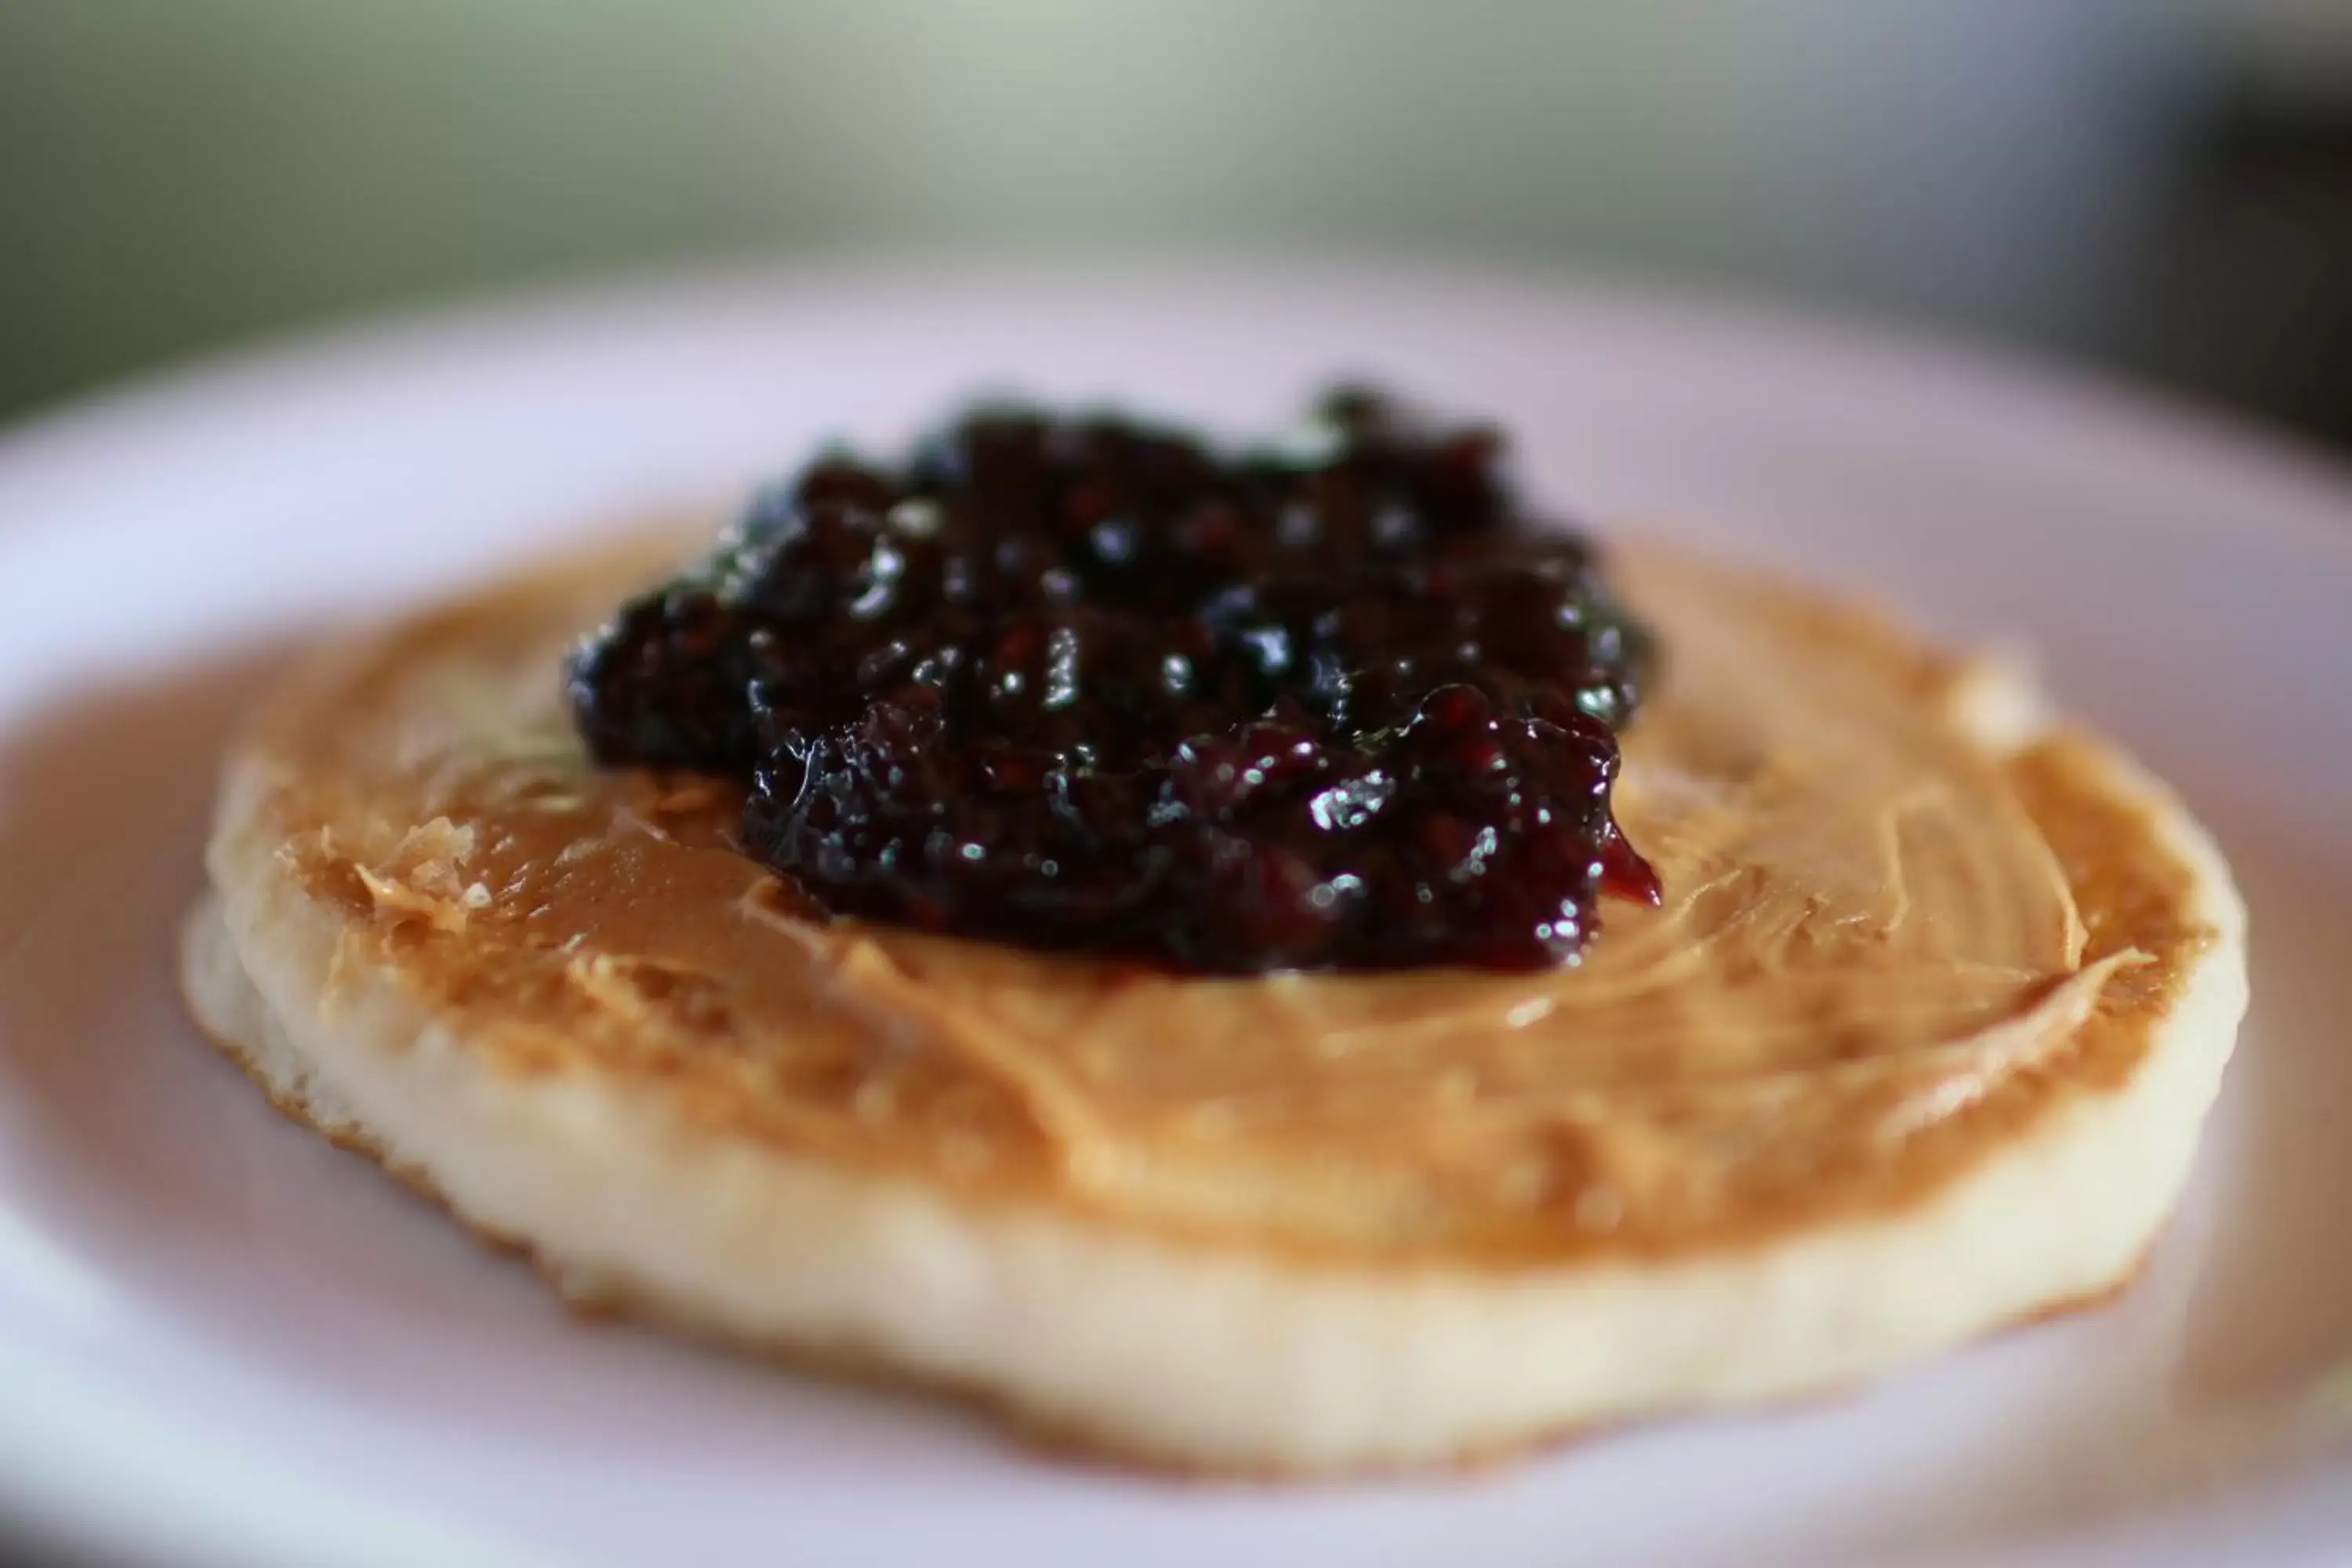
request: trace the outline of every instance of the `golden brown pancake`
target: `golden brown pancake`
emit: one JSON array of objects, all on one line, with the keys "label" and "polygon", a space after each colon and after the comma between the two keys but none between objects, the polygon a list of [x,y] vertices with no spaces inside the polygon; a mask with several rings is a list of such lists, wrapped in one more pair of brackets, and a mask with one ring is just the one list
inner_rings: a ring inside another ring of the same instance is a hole
[{"label": "golden brown pancake", "polygon": [[1445,971],[1217,979],[816,918],[794,889],[734,848],[735,788],[696,777],[592,770],[566,722],[558,673],[563,647],[667,561],[636,552],[519,581],[320,658],[264,703],[229,756],[209,859],[215,892],[191,925],[186,984],[199,1018],[288,1110],[425,1185],[473,1226],[529,1247],[564,1289],[741,1343],[858,1363],[981,1394],[1024,1421],[1120,1454],[1191,1468],[1308,1474],[1447,1459],[1589,1424],[1837,1386],[1994,1326],[2094,1296],[2124,1279],[2176,1199],[2245,1000],[2242,910],[2215,849],[2168,794],[2102,741],[2048,722],[2014,670],[1942,657],[1864,611],[1664,552],[1628,559],[1620,581],[1670,653],[1669,674],[1630,737],[1617,811],[1667,889],[1661,909],[1616,902],[1581,965],[1533,974]]}]

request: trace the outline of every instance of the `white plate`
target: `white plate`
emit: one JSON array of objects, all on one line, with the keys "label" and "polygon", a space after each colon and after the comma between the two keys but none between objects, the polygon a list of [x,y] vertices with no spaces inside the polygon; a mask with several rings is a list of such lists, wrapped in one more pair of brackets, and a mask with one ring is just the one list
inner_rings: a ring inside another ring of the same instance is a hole
[{"label": "white plate", "polygon": [[[2352,490],[2323,465],[2202,422],[1987,363],[1781,319],[1464,275],[1297,268],[959,277],[904,272],[700,279],[396,325],[167,381],[26,430],[0,449],[0,1506],[21,1525],[101,1552],[172,1563],[1326,1563],[2319,1562],[2352,1556]],[[1231,426],[1265,423],[1332,370],[1369,371],[1439,402],[1503,416],[1540,489],[1617,526],[1655,525],[1891,595],[1953,633],[2029,640],[2060,694],[2172,776],[2226,842],[2255,910],[2255,1003],[2189,1205],[2141,1284],[2115,1310],[2001,1337],[1843,1400],[1790,1413],[1669,1426],[1599,1441],[1482,1479],[1294,1492],[1178,1486],[1057,1467],[930,1406],[805,1384],[625,1330],[571,1323],[528,1279],[362,1163],[278,1121],[181,1019],[168,972],[173,923],[191,895],[212,756],[227,717],[299,637],[678,496],[730,497],[830,431],[888,437],[982,383],[1011,381],[1050,396],[1114,394]]]}]

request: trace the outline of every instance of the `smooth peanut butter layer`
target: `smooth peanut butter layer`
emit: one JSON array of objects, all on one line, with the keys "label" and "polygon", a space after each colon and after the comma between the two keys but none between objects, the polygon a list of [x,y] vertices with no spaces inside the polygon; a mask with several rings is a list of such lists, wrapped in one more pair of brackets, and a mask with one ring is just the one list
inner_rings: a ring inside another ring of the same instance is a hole
[{"label": "smooth peanut butter layer", "polygon": [[1617,812],[1664,885],[1663,908],[1606,902],[1603,931],[1579,966],[1529,975],[1448,971],[1213,980],[817,919],[795,890],[730,847],[740,796],[710,780],[592,770],[569,729],[557,680],[563,648],[660,563],[640,554],[511,586],[322,665],[259,714],[229,791],[311,894],[347,913],[337,972],[388,974],[501,1072],[604,1074],[673,1100],[690,1127],[761,1141],[852,1168],[917,1174],[979,1203],[1013,1196],[1112,1216],[1142,1231],[1355,1260],[1514,1261],[1694,1248],[1912,1202],[2014,1137],[2060,1097],[2105,1093],[2126,1079],[2211,933],[2191,917],[2191,876],[2100,779],[2101,759],[2062,732],[2005,755],[1971,736],[1961,715],[1972,674],[1859,613],[1664,554],[1625,560],[1619,579],[1666,652],[1665,678],[1630,736]]}]

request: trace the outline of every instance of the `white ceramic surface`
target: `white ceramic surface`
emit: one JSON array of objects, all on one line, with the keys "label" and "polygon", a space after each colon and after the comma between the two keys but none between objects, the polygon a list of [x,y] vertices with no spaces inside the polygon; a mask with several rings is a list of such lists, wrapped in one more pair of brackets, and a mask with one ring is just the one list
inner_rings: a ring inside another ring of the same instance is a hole
[{"label": "white ceramic surface", "polygon": [[[654,283],[391,325],[156,382],[0,441],[0,1519],[98,1552],[159,1563],[2293,1563],[2352,1561],[2352,487],[2290,448],[2016,367],[1787,318],[1482,276],[1297,266],[1074,273],[859,270]],[[1330,371],[1360,371],[1507,421],[1539,489],[1609,528],[1655,527],[1889,596],[1953,634],[2030,643],[2059,694],[2170,775],[2221,836],[2253,905],[2255,1002],[2189,1203],[2141,1285],[2113,1310],[2014,1333],[1818,1407],[1634,1431],[1480,1478],[1293,1492],[1170,1485],[1043,1462],[955,1415],[736,1364],[635,1331],[570,1322],[517,1265],[491,1257],[365,1165],[278,1121],[182,1020],[168,973],[173,924],[192,893],[212,755],[233,710],[300,638],[685,496],[726,501],[828,431],[887,438],[978,384],[1125,398],[1232,426],[1263,425]]]}]

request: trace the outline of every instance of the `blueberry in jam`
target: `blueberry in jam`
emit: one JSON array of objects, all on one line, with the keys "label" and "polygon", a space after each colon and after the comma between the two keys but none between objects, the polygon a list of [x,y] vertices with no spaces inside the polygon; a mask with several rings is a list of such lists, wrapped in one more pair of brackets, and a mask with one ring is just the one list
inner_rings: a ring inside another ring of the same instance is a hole
[{"label": "blueberry in jam", "polygon": [[833,912],[1034,947],[1129,954],[1206,973],[1458,965],[1516,970],[1573,962],[1591,935],[1603,891],[1655,901],[1656,880],[1614,825],[1609,795],[1650,653],[1645,635],[1608,595],[1588,542],[1530,514],[1508,484],[1492,429],[1428,424],[1368,391],[1328,394],[1301,430],[1276,446],[1227,454],[1186,433],[1128,418],[990,406],[968,414],[890,467],[830,455],[759,499],[703,562],[624,607],[572,652],[566,676],[575,722],[601,763],[705,771],[748,783],[742,843]]}]

